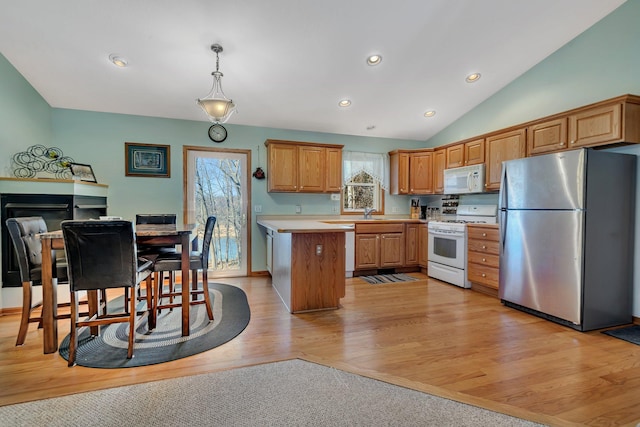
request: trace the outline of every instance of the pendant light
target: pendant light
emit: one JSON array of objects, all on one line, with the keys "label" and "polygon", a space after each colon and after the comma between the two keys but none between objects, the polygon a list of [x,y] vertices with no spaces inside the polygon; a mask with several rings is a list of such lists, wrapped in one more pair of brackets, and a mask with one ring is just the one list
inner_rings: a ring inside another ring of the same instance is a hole
[{"label": "pendant light", "polygon": [[204,111],[212,122],[217,123],[225,123],[236,110],[235,105],[231,99],[227,98],[223,92],[221,82],[221,78],[224,74],[219,71],[219,53],[223,52],[223,47],[218,44],[212,44],[211,49],[216,55],[216,71],[212,72],[213,80],[213,85],[210,91],[204,99],[197,99],[197,103]]}]

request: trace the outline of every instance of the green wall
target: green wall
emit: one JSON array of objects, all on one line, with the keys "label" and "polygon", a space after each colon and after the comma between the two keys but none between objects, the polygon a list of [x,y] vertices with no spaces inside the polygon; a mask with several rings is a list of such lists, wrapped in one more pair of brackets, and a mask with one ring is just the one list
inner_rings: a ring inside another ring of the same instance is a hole
[{"label": "green wall", "polygon": [[[577,107],[628,93],[640,95],[640,7],[640,0],[628,0],[624,4],[583,33],[461,118],[427,141],[429,147],[437,146],[464,139]],[[522,52],[514,52],[513,58],[505,58],[505,62],[516,60]]]},{"label": "green wall", "polygon": [[[136,213],[176,212],[182,217],[183,201],[183,167],[182,150],[184,145],[224,148],[252,149],[252,170],[261,165],[267,174],[265,139],[276,139],[343,144],[347,150],[385,153],[398,147],[411,148],[424,147],[424,142],[351,136],[225,124],[230,136],[221,144],[214,144],[208,139],[207,132],[211,122],[188,121],[51,108],[14,68],[0,55],[0,115],[4,124],[0,130],[0,176],[11,176],[10,157],[34,144],[58,147],[77,162],[91,165],[99,183],[109,184],[109,214],[133,219]],[[262,205],[262,215],[285,214],[294,215],[296,205],[302,205],[302,214],[319,214],[336,215],[331,211],[334,204],[327,195],[266,193],[266,180],[251,179],[252,271],[266,271],[266,238],[255,222],[254,205]],[[171,178],[126,177],[124,173],[124,142],[171,145]],[[391,196],[387,194],[385,198],[385,208],[389,214],[396,208],[400,214],[409,214],[409,196]]]},{"label": "green wall", "polygon": [[[602,20],[461,118],[426,142],[429,147],[446,144],[595,102],[629,93],[640,96],[640,6],[640,0],[628,0],[624,4]],[[640,225],[635,226],[635,269],[633,303],[633,315],[640,318]],[[607,150],[640,156],[640,145],[631,145]],[[636,224],[640,224],[640,195],[636,192]],[[640,168],[639,164],[636,188],[640,191]]]},{"label": "green wall", "polygon": [[1,54],[0,56],[0,175],[7,176],[11,175],[10,168],[10,161],[13,154],[24,150],[24,148],[35,144],[48,144],[51,140],[52,135],[51,124],[51,108],[38,93],[15,69]]}]

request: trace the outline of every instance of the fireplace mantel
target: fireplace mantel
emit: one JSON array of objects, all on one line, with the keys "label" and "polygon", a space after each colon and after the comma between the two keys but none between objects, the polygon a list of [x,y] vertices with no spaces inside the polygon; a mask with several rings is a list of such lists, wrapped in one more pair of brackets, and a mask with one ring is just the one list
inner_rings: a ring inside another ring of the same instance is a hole
[{"label": "fireplace mantel", "polygon": [[0,177],[0,194],[54,194],[73,195],[90,196],[107,197],[108,185],[74,180],[38,178],[24,178]]}]

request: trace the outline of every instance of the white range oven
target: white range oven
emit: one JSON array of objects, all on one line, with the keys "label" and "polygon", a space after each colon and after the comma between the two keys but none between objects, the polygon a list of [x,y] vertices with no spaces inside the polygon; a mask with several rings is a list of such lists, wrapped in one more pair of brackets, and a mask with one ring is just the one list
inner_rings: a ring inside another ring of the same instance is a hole
[{"label": "white range oven", "polygon": [[470,284],[467,279],[466,269],[467,237],[466,223],[488,223],[495,224],[497,217],[497,205],[460,205],[457,209],[457,214],[455,219],[440,221],[428,221],[428,276],[465,288],[469,288]]}]

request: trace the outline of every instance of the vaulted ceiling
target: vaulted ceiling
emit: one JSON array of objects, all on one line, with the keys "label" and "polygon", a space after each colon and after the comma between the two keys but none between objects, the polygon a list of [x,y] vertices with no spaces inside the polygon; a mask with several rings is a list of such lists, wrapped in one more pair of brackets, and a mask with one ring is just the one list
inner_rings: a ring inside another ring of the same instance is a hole
[{"label": "vaulted ceiling", "polygon": [[[0,51],[52,107],[202,121],[208,120],[195,101],[209,93],[216,64],[210,45],[221,43],[220,68],[224,93],[236,103],[238,111],[228,122],[234,124],[415,140],[427,140],[621,5],[625,0],[327,0],[181,0],[55,0],[0,0]],[[115,53],[129,63],[124,69],[114,66],[108,58]],[[369,67],[365,59],[372,54],[382,55],[382,63]],[[476,83],[465,83],[465,76],[478,72],[482,76]],[[342,98],[351,100],[349,108],[337,106]],[[436,111],[433,117],[425,118],[426,111]]]}]

